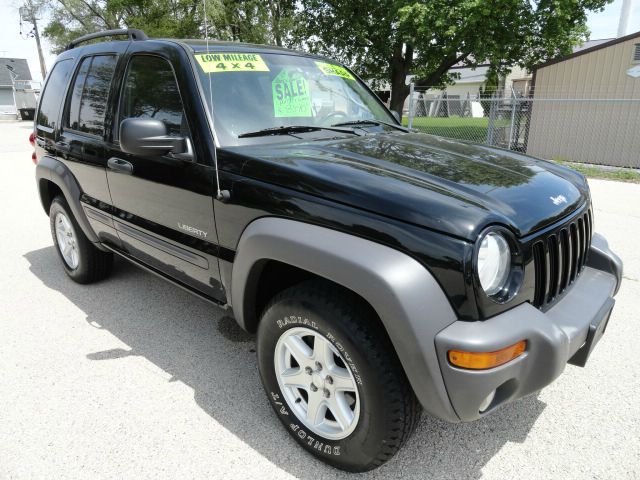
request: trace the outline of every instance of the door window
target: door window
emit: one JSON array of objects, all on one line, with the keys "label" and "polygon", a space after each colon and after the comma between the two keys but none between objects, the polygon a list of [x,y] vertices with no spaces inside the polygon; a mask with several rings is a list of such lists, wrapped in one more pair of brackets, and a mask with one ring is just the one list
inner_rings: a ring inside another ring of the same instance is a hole
[{"label": "door window", "polygon": [[133,57],[129,65],[124,85],[124,89],[120,107],[120,120],[133,117],[158,119],[164,122],[170,135],[188,136],[188,129],[177,84],[172,68],[168,62],[158,57],[141,55]]},{"label": "door window", "polygon": [[106,110],[110,88],[117,60],[114,55],[102,55],[86,58],[82,61],[75,79],[69,102],[68,115],[66,126],[71,129],[81,132],[99,136],[103,136]]}]

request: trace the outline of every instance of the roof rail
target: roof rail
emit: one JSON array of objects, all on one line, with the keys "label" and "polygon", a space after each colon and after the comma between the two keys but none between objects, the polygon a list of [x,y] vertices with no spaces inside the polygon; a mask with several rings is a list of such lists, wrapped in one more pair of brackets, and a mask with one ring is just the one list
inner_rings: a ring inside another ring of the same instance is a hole
[{"label": "roof rail", "polygon": [[139,41],[148,40],[148,36],[141,30],[137,29],[118,29],[92,33],[81,36],[71,41],[65,48],[65,50],[73,49],[81,43],[98,38],[118,36],[128,36],[129,41]]}]

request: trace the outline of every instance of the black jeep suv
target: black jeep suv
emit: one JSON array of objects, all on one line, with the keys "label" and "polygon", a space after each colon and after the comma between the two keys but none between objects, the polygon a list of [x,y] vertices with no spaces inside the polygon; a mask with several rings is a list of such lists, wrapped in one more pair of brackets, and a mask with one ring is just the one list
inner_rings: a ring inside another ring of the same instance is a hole
[{"label": "black jeep suv", "polygon": [[[221,42],[150,40],[138,29],[94,34],[75,40],[58,58],[48,78],[38,108],[34,136],[37,185],[64,271],[82,284],[106,278],[116,254],[215,304],[231,308],[240,327],[257,334],[257,362],[267,397],[286,429],[304,449],[334,466],[351,471],[370,470],[392,457],[412,433],[422,409],[449,422],[471,421],[552,382],[568,363],[582,366],[605,329],[621,279],[622,264],[601,235],[595,234],[590,192],[584,177],[567,168],[512,152],[412,132],[404,129],[355,73],[329,59],[273,47]],[[126,34],[128,40],[79,45],[89,39]]]}]

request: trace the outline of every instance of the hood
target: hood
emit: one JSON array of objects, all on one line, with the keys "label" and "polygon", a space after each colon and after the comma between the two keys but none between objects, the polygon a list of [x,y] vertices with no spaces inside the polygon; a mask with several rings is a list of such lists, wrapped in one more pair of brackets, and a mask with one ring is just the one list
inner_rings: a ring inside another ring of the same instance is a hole
[{"label": "hood", "polygon": [[223,157],[235,157],[221,164],[222,170],[231,165],[242,165],[240,174],[393,218],[474,241],[482,229],[491,224],[504,224],[520,237],[528,235],[566,216],[588,201],[589,189],[583,176],[567,168],[513,152],[423,134],[394,132],[373,134],[337,140],[225,148]]}]

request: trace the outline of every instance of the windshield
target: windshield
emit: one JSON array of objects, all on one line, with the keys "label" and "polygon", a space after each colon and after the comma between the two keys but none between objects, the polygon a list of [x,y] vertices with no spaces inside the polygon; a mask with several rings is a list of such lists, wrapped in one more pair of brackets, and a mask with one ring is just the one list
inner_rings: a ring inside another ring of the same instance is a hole
[{"label": "windshield", "polygon": [[[349,70],[335,63],[290,54],[215,52],[213,48],[211,53],[195,53],[202,85],[208,102],[212,99],[216,133],[221,146],[232,146],[255,142],[256,138],[246,134],[279,127],[298,126],[328,127],[346,122],[373,120],[396,124],[395,120],[381,104]],[[329,129],[323,131],[330,137],[340,133]],[[288,130],[280,140],[291,139]],[[210,83],[212,96],[209,90]]]}]

